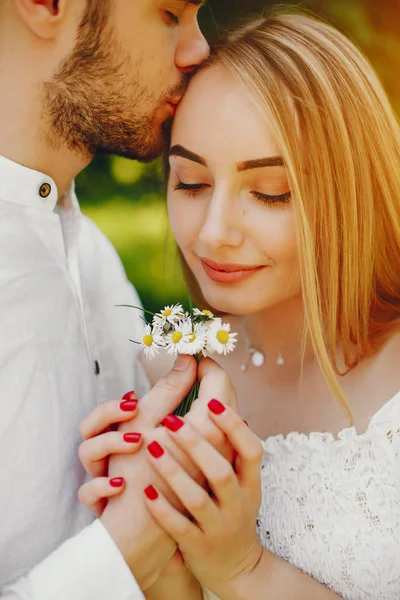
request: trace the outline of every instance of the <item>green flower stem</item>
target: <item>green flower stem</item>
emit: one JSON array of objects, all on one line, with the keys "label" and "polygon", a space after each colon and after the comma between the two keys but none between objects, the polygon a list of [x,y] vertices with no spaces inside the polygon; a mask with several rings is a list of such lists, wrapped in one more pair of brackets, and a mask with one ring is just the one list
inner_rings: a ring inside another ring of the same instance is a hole
[{"label": "green flower stem", "polygon": [[197,399],[199,390],[199,383],[196,379],[196,381],[188,395],[185,399],[175,411],[174,414],[177,416],[183,417],[189,412],[194,401]]},{"label": "green flower stem", "polygon": [[121,305],[115,305],[115,307],[124,307],[133,308],[151,316],[155,316],[155,313],[145,309],[144,308],[132,305],[123,304]]},{"label": "green flower stem", "polygon": [[[200,385],[199,380],[198,382],[197,378],[194,384],[188,395],[182,403],[178,407],[173,413],[177,416],[184,417],[190,410],[193,403],[198,397]],[[199,363],[202,357],[202,353],[201,352],[197,354],[196,353],[195,357],[198,363]]]}]

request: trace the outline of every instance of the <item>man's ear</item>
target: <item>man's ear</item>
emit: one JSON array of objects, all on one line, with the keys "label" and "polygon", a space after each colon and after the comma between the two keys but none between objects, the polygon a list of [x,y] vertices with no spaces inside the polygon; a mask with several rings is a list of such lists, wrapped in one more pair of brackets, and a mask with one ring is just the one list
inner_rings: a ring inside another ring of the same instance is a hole
[{"label": "man's ear", "polygon": [[65,15],[67,0],[14,0],[17,10],[25,24],[34,34],[43,39],[50,39],[54,38],[59,27],[59,25]]}]

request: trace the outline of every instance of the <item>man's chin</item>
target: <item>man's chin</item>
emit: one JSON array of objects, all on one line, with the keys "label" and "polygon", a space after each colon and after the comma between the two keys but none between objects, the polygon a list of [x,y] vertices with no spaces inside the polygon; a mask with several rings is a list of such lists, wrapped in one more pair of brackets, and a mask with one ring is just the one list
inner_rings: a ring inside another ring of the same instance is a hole
[{"label": "man's chin", "polygon": [[[132,160],[137,160],[141,162],[150,162],[160,156],[169,146],[171,135],[171,129],[173,120],[173,116],[169,116],[162,122],[153,119],[151,126],[149,121],[140,130],[138,127],[136,132],[131,131],[131,135],[127,134],[124,139],[121,138],[113,140],[107,139],[107,146],[98,145],[94,154],[108,154],[118,156]],[[126,131],[130,131],[127,126]]]},{"label": "man's chin", "polygon": [[145,163],[153,161],[163,153],[165,146],[164,138],[160,135],[159,139],[153,140],[151,144],[144,144],[132,146],[128,145],[129,144],[123,145],[120,144],[106,147],[107,148],[100,147],[96,149],[96,155],[113,155]]}]

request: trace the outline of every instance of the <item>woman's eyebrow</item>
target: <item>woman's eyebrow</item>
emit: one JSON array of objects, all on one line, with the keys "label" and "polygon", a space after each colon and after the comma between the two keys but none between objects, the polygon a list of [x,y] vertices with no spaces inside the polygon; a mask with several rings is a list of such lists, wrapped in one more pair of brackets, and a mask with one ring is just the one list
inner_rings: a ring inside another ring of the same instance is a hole
[{"label": "woman's eyebrow", "polygon": [[190,160],[199,164],[203,166],[207,166],[205,159],[198,155],[186,149],[180,145],[176,145],[171,147],[169,151],[169,156],[176,156],[184,158]]},{"label": "woman's eyebrow", "polygon": [[[280,166],[284,166],[283,158],[279,156],[272,156],[259,159],[255,159],[242,162],[237,164],[237,171],[240,172],[246,170],[258,168]],[[174,145],[169,151],[169,156],[178,156],[199,164],[203,166],[207,166],[207,163],[204,158],[180,145]]]},{"label": "woman's eyebrow", "polygon": [[251,169],[267,167],[280,166],[284,166],[284,162],[282,157],[278,156],[273,156],[264,158],[252,160],[242,162],[237,165],[238,172]]}]

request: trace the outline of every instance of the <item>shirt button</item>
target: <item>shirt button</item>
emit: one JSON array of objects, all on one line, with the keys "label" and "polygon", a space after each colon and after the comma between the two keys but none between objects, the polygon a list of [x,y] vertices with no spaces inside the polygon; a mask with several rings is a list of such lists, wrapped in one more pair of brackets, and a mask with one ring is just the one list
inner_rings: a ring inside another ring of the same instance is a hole
[{"label": "shirt button", "polygon": [[51,191],[51,185],[48,183],[44,183],[40,186],[39,190],[39,194],[42,198],[46,198],[50,195]]}]

